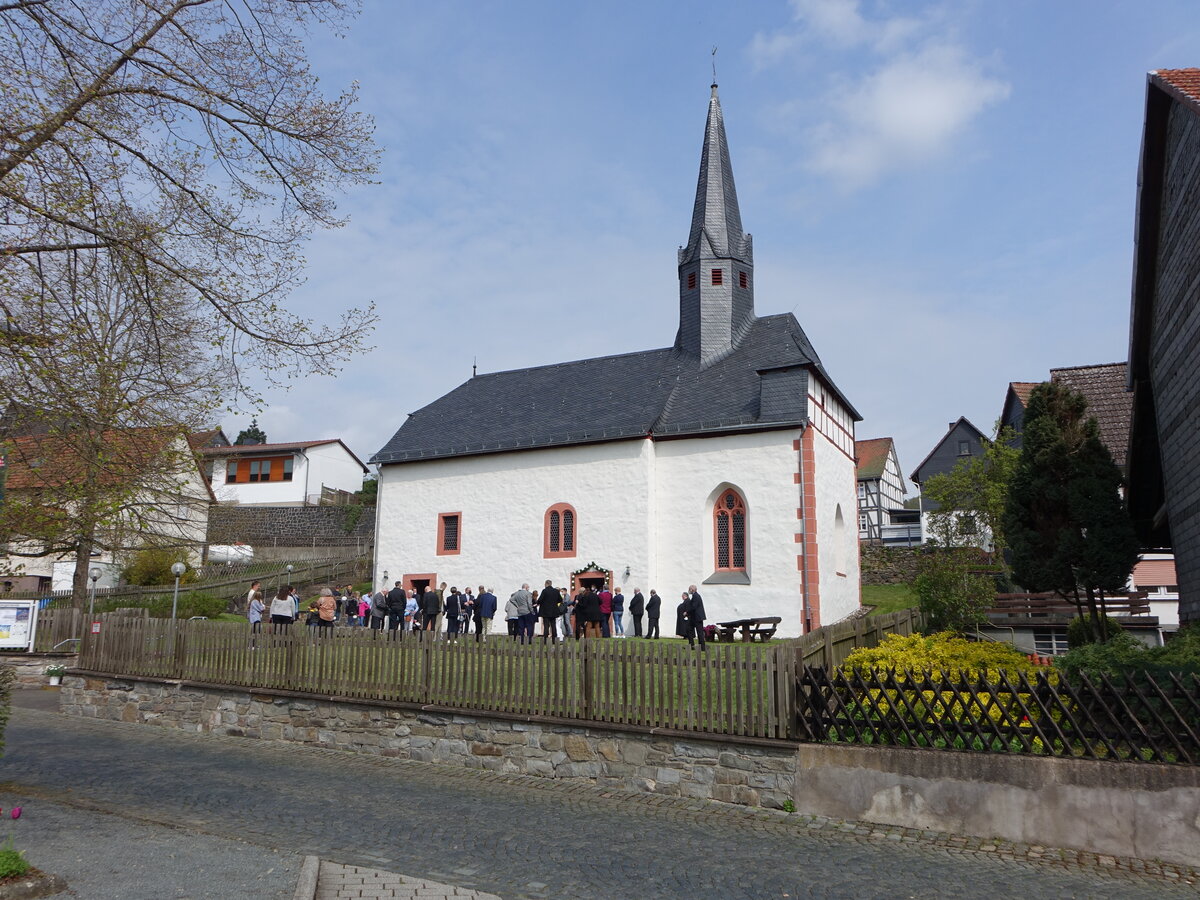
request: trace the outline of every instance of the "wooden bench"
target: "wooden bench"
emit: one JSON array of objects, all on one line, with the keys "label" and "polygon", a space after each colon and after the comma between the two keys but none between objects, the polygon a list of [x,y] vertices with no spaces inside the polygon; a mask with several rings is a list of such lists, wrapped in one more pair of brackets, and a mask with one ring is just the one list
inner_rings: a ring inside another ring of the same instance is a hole
[{"label": "wooden bench", "polygon": [[717,641],[732,642],[738,639],[739,632],[741,641],[755,641],[766,642],[774,636],[781,621],[781,617],[759,617],[717,623]]}]

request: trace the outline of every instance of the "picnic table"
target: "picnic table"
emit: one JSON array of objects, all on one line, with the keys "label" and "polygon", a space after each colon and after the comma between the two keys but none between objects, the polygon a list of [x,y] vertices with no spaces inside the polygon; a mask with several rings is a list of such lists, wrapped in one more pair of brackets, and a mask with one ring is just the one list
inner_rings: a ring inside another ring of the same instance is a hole
[{"label": "picnic table", "polygon": [[782,620],[781,617],[761,617],[759,618],[749,618],[717,623],[717,640],[724,642],[731,642],[737,639],[740,630],[741,641],[751,642],[755,640],[766,642],[772,638]]}]

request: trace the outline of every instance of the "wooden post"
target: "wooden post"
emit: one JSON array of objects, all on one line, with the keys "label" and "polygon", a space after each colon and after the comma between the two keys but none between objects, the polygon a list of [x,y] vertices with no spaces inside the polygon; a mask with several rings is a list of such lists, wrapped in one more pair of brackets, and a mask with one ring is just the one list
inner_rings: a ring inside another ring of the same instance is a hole
[{"label": "wooden post", "polygon": [[826,671],[830,671],[834,666],[833,658],[832,635],[832,628],[828,626],[822,629],[823,633],[822,664]]},{"label": "wooden post", "polygon": [[592,719],[593,699],[592,646],[593,640],[585,636],[581,641],[583,650],[581,662],[582,670],[582,711],[581,718],[588,720]]},{"label": "wooden post", "polygon": [[424,703],[429,704],[432,690],[432,657],[435,640],[435,633],[431,631],[424,634],[427,639],[421,642],[423,658],[422,663],[422,698]]}]

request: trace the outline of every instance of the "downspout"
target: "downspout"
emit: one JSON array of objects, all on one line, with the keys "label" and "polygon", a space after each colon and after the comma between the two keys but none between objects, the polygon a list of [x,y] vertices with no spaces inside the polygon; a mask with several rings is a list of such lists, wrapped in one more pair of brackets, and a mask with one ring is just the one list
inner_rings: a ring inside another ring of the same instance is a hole
[{"label": "downspout", "polygon": [[809,589],[807,575],[807,551],[808,537],[807,520],[805,514],[804,442],[807,423],[801,426],[798,452],[799,494],[798,506],[801,537],[800,548],[800,570],[802,586],[802,616],[803,634],[808,634],[811,630],[811,614],[809,606]]}]

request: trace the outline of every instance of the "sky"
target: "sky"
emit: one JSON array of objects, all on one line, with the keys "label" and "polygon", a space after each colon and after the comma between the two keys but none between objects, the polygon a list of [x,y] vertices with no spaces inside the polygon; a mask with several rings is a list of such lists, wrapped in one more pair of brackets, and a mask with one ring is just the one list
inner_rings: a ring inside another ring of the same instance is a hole
[{"label": "sky", "polygon": [[[744,227],[754,236],[757,314],[795,313],[835,382],[862,416],[857,437],[894,436],[903,472],[911,473],[960,415],[990,433],[1010,381],[1044,381],[1050,368],[1122,361],[1127,352],[1136,181],[1148,70],[1200,65],[1200,20],[1194,0],[948,0],[766,0],[602,3],[369,0],[344,36],[313,35],[311,62],[330,92],[356,81],[384,152],[378,183],[341,197],[346,227],[317,234],[307,248],[307,283],[290,298],[295,311],[329,321],[349,305],[377,304],[379,324],[335,374],[268,393],[258,420],[272,441],[341,437],[365,462],[417,410],[468,379],[476,362],[480,373],[669,346],[678,327],[676,248],[687,240],[712,72],[712,46]],[[249,422],[250,412],[223,422],[231,438]]]}]

